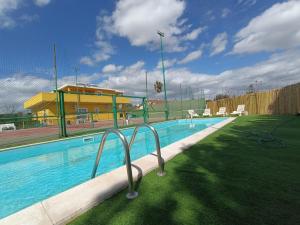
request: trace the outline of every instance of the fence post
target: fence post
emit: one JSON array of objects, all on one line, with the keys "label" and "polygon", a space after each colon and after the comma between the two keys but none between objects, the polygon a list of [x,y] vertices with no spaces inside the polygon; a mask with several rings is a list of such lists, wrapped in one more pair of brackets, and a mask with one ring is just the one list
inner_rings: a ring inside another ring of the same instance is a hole
[{"label": "fence post", "polygon": [[116,97],[114,94],[112,97],[113,114],[114,126],[114,128],[118,129],[116,128],[118,128],[117,113],[117,108]]},{"label": "fence post", "polygon": [[91,128],[94,128],[94,123],[93,112],[90,113],[90,118]]},{"label": "fence post", "polygon": [[148,123],[148,111],[147,102],[147,98],[143,98],[143,113],[144,123]]},{"label": "fence post", "polygon": [[60,131],[62,137],[67,137],[66,125],[65,118],[65,114],[64,99],[64,95],[63,91],[58,91],[59,95],[59,104],[60,108],[59,106],[60,113],[59,111],[60,121],[60,129],[61,133]]}]

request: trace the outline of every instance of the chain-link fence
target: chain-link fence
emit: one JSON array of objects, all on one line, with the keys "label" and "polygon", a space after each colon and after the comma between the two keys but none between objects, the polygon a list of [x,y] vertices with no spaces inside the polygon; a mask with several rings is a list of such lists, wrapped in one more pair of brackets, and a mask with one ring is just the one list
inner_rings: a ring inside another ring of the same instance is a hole
[{"label": "chain-link fence", "polygon": [[143,123],[162,121],[168,119],[173,119],[186,118],[188,109],[192,109],[199,113],[201,113],[205,107],[205,101],[204,96],[195,96],[191,99],[183,96],[179,99],[171,99],[167,102],[158,99],[152,100],[145,97],[124,95],[122,92],[115,90],[86,85],[65,85],[57,91],[44,92],[40,92],[23,102],[23,106],[27,113],[14,113],[2,114],[0,117],[0,134],[1,138],[0,143],[1,148],[42,141],[51,140],[56,138],[86,134],[94,132],[98,132],[108,128],[120,128],[137,125]]},{"label": "chain-link fence", "polygon": [[[72,65],[69,55],[64,49],[58,49],[56,63],[53,62],[54,50],[50,48],[41,51],[33,56],[29,50],[17,55],[6,56],[0,59],[0,149],[13,146],[51,140],[64,136],[72,136],[101,131],[108,128],[121,128],[147,122],[154,122],[188,117],[188,110],[192,110],[199,115],[203,114],[208,99],[212,100],[241,95],[248,93],[255,93],[276,88],[256,80],[251,84],[242,84],[237,88],[221,88],[222,84],[214,84],[209,86],[205,82],[199,83],[187,80],[180,84],[178,79],[171,80],[172,73],[166,75],[167,102],[165,99],[163,85],[159,93],[154,87],[154,83],[162,79],[158,70],[149,73],[147,87],[147,77],[143,69],[135,70],[130,67],[122,69],[126,72],[119,72],[137,79],[137,84],[128,82],[129,76],[124,76],[120,82],[111,83],[107,74],[93,73],[76,65]],[[124,88],[124,92],[107,87]],[[96,83],[99,87],[89,84]],[[117,74],[111,76],[119,77]]]}]

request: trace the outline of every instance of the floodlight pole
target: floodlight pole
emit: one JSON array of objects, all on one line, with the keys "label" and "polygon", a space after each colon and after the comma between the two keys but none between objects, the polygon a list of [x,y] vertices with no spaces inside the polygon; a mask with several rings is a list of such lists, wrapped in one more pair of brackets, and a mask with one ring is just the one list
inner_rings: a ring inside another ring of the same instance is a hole
[{"label": "floodlight pole", "polygon": [[[58,85],[57,70],[56,53],[56,46],[54,43],[53,48],[53,66],[55,82],[56,101],[56,111],[57,121],[59,128],[61,128],[61,123],[59,122],[60,112],[59,104],[58,100],[59,102]],[[59,136],[63,136],[62,135],[61,129],[58,130],[61,132],[59,132]]]},{"label": "floodlight pole", "polygon": [[180,83],[180,98],[181,106],[181,110],[182,120],[183,118],[183,105],[182,92],[182,88]]},{"label": "floodlight pole", "polygon": [[74,68],[75,74],[75,78],[76,92],[78,93],[77,96],[77,106],[76,113],[79,114],[79,106],[80,98],[78,86],[78,74],[79,68],[75,66]]},{"label": "floodlight pole", "polygon": [[163,54],[163,43],[162,38],[164,37],[164,33],[163,33],[159,31],[157,33],[160,37],[160,41],[161,55],[162,65],[163,81],[164,92],[165,106],[165,116],[166,120],[168,120],[169,114],[168,104],[167,99],[166,87],[165,74],[164,59]]},{"label": "floodlight pole", "polygon": [[146,98],[148,98],[148,75],[147,70],[145,74],[146,78],[145,76],[146,80]]}]

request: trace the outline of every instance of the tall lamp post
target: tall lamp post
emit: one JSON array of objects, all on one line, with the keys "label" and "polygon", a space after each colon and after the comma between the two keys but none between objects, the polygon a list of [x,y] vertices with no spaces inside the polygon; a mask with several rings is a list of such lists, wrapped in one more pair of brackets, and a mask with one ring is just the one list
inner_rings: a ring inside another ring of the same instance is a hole
[{"label": "tall lamp post", "polygon": [[146,75],[145,79],[146,77],[146,97],[148,100],[148,75],[147,70],[145,74]]},{"label": "tall lamp post", "polygon": [[166,89],[165,72],[164,62],[163,51],[163,43],[162,38],[164,37],[164,33],[159,31],[156,33],[160,36],[160,40],[161,56],[162,64],[163,80],[164,93],[165,105],[165,116],[166,120],[168,120],[169,114],[168,104],[167,99]]}]

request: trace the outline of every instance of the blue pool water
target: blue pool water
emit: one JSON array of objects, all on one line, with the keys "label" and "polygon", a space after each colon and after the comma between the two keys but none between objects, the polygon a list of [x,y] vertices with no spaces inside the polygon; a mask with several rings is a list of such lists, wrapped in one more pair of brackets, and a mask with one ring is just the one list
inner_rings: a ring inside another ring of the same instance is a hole
[{"label": "blue pool water", "polygon": [[[73,187],[90,179],[91,173],[102,133],[89,136],[91,140],[84,142],[82,137],[19,148],[6,151],[0,152],[0,218],[5,217],[37,202]],[[211,118],[209,119],[194,119],[191,126],[191,120],[181,120],[171,121],[153,124],[159,135],[161,148],[224,120],[226,118]],[[120,142],[114,134],[110,134],[107,140],[99,166],[97,175],[105,173],[123,165],[124,153]],[[131,151],[131,159],[134,160],[153,152],[155,149],[155,144],[153,136],[147,128],[141,128],[137,136]],[[129,142],[133,132],[133,128],[121,130]]]}]

